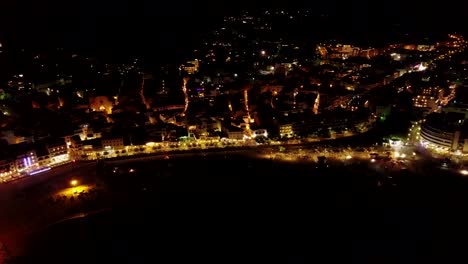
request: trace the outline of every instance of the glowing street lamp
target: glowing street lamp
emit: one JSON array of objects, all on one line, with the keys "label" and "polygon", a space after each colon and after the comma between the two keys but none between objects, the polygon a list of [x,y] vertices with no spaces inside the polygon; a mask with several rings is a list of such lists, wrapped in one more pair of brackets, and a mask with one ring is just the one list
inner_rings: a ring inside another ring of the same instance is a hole
[{"label": "glowing street lamp", "polygon": [[76,180],[71,180],[70,183],[71,186],[76,186],[78,183],[78,181]]},{"label": "glowing street lamp", "polygon": [[468,170],[464,169],[459,172],[463,175],[468,175]]}]

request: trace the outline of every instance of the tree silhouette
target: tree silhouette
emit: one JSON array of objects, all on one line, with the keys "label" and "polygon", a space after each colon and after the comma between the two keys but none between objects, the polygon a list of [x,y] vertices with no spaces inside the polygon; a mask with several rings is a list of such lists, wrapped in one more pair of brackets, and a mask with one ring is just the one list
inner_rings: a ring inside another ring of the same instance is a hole
[{"label": "tree silhouette", "polygon": [[4,243],[0,242],[0,263],[7,263],[7,262],[11,257],[11,253],[10,251]]}]

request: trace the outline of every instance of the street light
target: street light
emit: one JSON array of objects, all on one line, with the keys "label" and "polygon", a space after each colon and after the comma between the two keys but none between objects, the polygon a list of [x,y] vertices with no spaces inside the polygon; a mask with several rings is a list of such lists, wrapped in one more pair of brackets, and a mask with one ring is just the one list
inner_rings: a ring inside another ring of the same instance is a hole
[{"label": "street light", "polygon": [[78,183],[78,181],[76,180],[71,180],[70,183],[71,186],[76,186]]}]

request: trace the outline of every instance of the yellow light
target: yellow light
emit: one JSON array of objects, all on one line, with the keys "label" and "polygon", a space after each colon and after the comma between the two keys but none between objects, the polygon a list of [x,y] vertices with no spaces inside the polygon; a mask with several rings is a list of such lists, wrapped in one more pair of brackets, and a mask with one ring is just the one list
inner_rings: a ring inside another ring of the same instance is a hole
[{"label": "yellow light", "polygon": [[76,186],[78,183],[78,181],[76,180],[71,180],[70,183],[72,186]]},{"label": "yellow light", "polygon": [[352,159],[352,156],[351,155],[347,155],[346,158],[346,159],[350,160],[348,159]]},{"label": "yellow light", "polygon": [[83,193],[87,192],[94,186],[82,185],[78,185],[80,186],[76,186],[64,189],[56,193],[57,196],[65,196],[70,197],[81,194],[79,193]]}]

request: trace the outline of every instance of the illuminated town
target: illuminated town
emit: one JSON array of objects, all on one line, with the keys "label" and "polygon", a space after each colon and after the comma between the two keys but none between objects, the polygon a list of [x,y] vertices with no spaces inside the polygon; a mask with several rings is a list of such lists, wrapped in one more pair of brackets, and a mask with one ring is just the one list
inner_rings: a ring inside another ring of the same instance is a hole
[{"label": "illuminated town", "polygon": [[[82,57],[78,54],[68,54],[69,61],[65,61],[94,75],[95,88],[79,87],[72,71],[59,75],[58,79],[41,82],[32,78],[42,71],[54,71],[46,68],[49,61],[43,61],[40,54],[35,54],[31,59],[36,68],[28,72],[14,74],[6,87],[2,88],[2,140],[5,152],[0,168],[0,180],[6,182],[43,172],[66,163],[81,161],[108,159],[137,155],[165,154],[171,151],[185,151],[221,148],[300,144],[332,140],[368,132],[396,111],[408,111],[412,125],[407,138],[401,138],[404,145],[423,146],[441,153],[463,157],[468,151],[462,132],[468,106],[462,99],[468,75],[463,57],[466,41],[460,35],[450,34],[432,43],[394,43],[378,48],[365,48],[338,42],[326,42],[303,47],[293,42],[259,42],[242,50],[232,44],[242,37],[228,32],[224,24],[224,37],[214,38],[197,49],[193,59],[175,69],[174,76],[155,76],[151,73],[145,73],[137,59],[127,64],[113,65]],[[237,24],[251,24],[256,29],[255,20],[245,14],[239,18],[229,17],[224,20],[233,30]],[[18,126],[25,115],[38,115],[39,119],[57,120],[61,126],[42,121],[22,127]],[[26,109],[15,109],[17,99],[30,106]],[[395,97],[408,97],[408,103],[395,102]],[[252,63],[253,67],[240,69],[245,63]],[[220,71],[219,66],[238,70]],[[132,85],[141,89],[131,92]],[[248,58],[238,54],[252,54]],[[220,35],[218,29],[213,34]]]},{"label": "illuminated town", "polygon": [[[0,60],[16,65],[2,72],[0,87],[0,192],[8,194],[35,186],[40,190],[33,195],[46,215],[32,224],[20,216],[23,212],[34,220],[39,209],[15,196],[25,209],[17,209],[4,203],[0,208],[11,215],[10,221],[0,219],[0,264],[3,243],[14,249],[25,229],[10,228],[11,222],[21,221],[28,229],[54,221],[86,218],[90,213],[107,211],[124,196],[133,202],[133,190],[143,193],[164,188],[136,177],[144,172],[138,162],[155,163],[147,169],[162,179],[170,178],[169,168],[190,170],[184,176],[197,177],[218,164],[226,167],[215,171],[218,176],[229,172],[230,168],[243,178],[251,168],[255,176],[287,169],[302,165],[307,173],[325,175],[358,172],[368,178],[373,174],[372,191],[393,194],[399,192],[401,175],[412,174],[419,176],[437,170],[464,179],[468,174],[468,108],[468,42],[463,34],[451,32],[418,35],[405,33],[380,41],[340,36],[307,38],[288,29],[311,24],[311,17],[325,19],[327,14],[304,9],[292,10],[264,9],[255,12],[245,11],[223,17],[196,40],[182,59],[157,64],[139,56],[124,56],[111,59],[73,49],[61,48],[45,50],[20,48],[0,43]],[[269,168],[256,170],[255,161]],[[260,186],[269,186],[267,181],[262,178]]]}]

